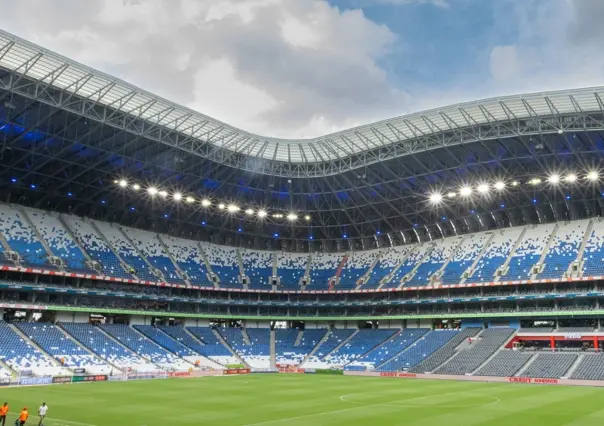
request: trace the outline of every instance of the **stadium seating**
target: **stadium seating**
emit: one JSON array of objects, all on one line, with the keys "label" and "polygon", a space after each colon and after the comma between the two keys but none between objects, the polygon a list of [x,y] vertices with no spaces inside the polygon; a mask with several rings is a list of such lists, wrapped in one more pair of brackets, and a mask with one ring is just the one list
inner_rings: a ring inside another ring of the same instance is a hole
[{"label": "stadium seating", "polygon": [[467,271],[476,259],[492,234],[487,232],[483,233],[472,234],[465,237],[462,243],[458,245],[453,256],[444,269],[440,279],[443,284],[458,284],[462,279],[463,274]]},{"label": "stadium seating", "polygon": [[83,368],[93,366],[106,365],[105,362],[91,354],[73,340],[67,337],[59,328],[52,324],[48,323],[34,323],[18,322],[14,324],[21,330],[21,332],[34,342],[48,354],[52,356],[60,363],[67,367],[74,367]]},{"label": "stadium seating", "polygon": [[136,325],[132,327],[141,333],[157,344],[169,351],[179,356],[184,358],[188,356],[194,356],[197,354],[192,349],[177,341],[157,327],[146,325]]},{"label": "stadium seating", "polygon": [[585,354],[576,369],[573,373],[570,378],[580,380],[604,380],[604,355],[600,353],[601,354]]},{"label": "stadium seating", "polygon": [[366,283],[363,284],[362,289],[373,289],[378,288],[382,280],[386,278],[408,255],[416,246],[407,245],[407,246],[394,247],[387,250],[380,256],[379,260],[374,267],[369,276]]},{"label": "stadium seating", "polygon": [[538,263],[545,248],[556,225],[554,224],[547,224],[531,227],[527,227],[524,235],[509,263],[509,269],[506,274],[502,275],[501,280],[520,280],[529,279],[532,274],[531,268]]},{"label": "stadium seating", "polygon": [[298,345],[294,345],[298,336],[298,330],[286,330],[276,329],[276,349],[276,363],[286,365],[299,365],[317,345],[325,335],[326,329],[311,329],[303,331]]},{"label": "stadium seating", "polygon": [[435,370],[441,365],[455,354],[455,349],[464,342],[468,341],[468,339],[477,335],[482,330],[478,328],[465,328],[461,330],[436,330],[430,333],[427,337],[433,333],[453,332],[454,334],[450,334],[445,341],[445,336],[435,334],[429,337],[439,339],[436,346],[427,342],[425,356],[408,369],[410,372],[419,373],[431,372]]},{"label": "stadium seating", "polygon": [[303,366],[307,368],[322,368],[327,364],[322,361],[323,358],[352,336],[357,331],[354,329],[332,329],[329,333],[327,337],[315,351],[313,355],[308,358],[304,363]]},{"label": "stadium seating", "polygon": [[457,248],[462,240],[462,237],[450,237],[436,242],[426,258],[418,268],[414,275],[405,283],[405,286],[422,286],[430,284],[430,278],[442,268],[452,254]]},{"label": "stadium seating", "polygon": [[103,222],[97,221],[93,221],[96,227],[104,236],[125,263],[134,270],[134,273],[139,279],[149,281],[158,281],[158,277],[151,271],[147,263],[139,254],[136,248],[132,246],[132,245],[121,231],[118,226]]},{"label": "stadium seating", "polygon": [[342,367],[362,356],[394,335],[399,330],[393,329],[360,329],[356,334],[343,345],[323,358],[324,363],[331,367]]},{"label": "stadium seating", "polygon": [[97,261],[101,267],[101,273],[107,276],[126,279],[131,279],[133,278],[121,265],[120,261],[102,237],[96,231],[90,223],[81,219],[67,214],[64,218],[68,226],[82,246],[93,260]]},{"label": "stadium seating", "polygon": [[370,250],[372,251],[354,252],[349,256],[342,270],[339,282],[337,288],[339,290],[350,290],[355,288],[359,279],[363,277],[369,270],[371,266],[379,254],[379,250]]},{"label": "stadium seating", "polygon": [[98,327],[91,324],[83,323],[60,323],[60,326],[65,330],[81,344],[97,355],[98,357],[119,368],[131,368],[140,371],[150,371],[157,370],[157,367],[124,346],[111,339]]},{"label": "stadium seating", "polygon": [[282,290],[300,290],[300,281],[304,276],[309,255],[306,253],[298,253],[280,252],[277,257],[277,274],[280,279],[280,286]]},{"label": "stadium seating", "polygon": [[163,245],[155,234],[149,232],[126,227],[123,227],[122,229],[139,251],[153,267],[155,267],[161,274],[158,278],[163,276],[167,282],[180,284],[184,284],[185,282],[178,272],[174,264],[165,250]]},{"label": "stadium seating", "polygon": [[543,353],[537,355],[537,357],[521,374],[522,377],[544,378],[559,378],[564,377],[565,374],[576,360],[578,355],[570,353]]},{"label": "stadium seating", "polygon": [[186,327],[186,330],[190,333],[204,345],[199,348],[199,353],[208,358],[222,365],[239,364],[240,360],[232,354],[228,348],[222,344],[222,343],[216,336],[211,328],[207,327]]},{"label": "stadium seating", "polygon": [[5,364],[9,366],[12,370],[19,372],[31,371],[35,374],[43,374],[51,372],[59,373],[61,369],[56,361],[53,360],[33,346],[12,329],[7,323],[0,321],[0,357]]},{"label": "stadium seating", "polygon": [[403,350],[395,356],[377,368],[378,371],[389,371],[408,370],[420,363],[458,334],[459,330],[433,330],[421,337],[412,344]]},{"label": "stadium seating", "polygon": [[240,273],[239,269],[236,249],[232,247],[222,246],[206,243],[200,243],[212,270],[216,275],[220,282],[221,288],[235,288],[242,289],[243,287],[240,281]]},{"label": "stadium seating", "polygon": [[66,268],[72,271],[79,271],[87,273],[93,273],[86,265],[87,259],[72,237],[69,232],[54,213],[31,209],[24,209],[32,223],[37,229],[42,238],[48,245],[53,254],[61,259]]},{"label": "stadium seating", "polygon": [[[219,331],[225,340],[246,363],[253,368],[270,368],[270,334],[268,329],[261,329],[249,328],[245,330],[234,328],[220,328]],[[247,343],[244,333],[248,336],[249,343]]]},{"label": "stadium seating", "polygon": [[383,289],[397,288],[401,286],[401,282],[407,275],[411,273],[414,269],[422,260],[426,254],[433,246],[429,244],[425,244],[418,246],[413,246],[412,250],[389,280],[388,282],[383,285]]},{"label": "stadium seating", "polygon": [[47,267],[51,267],[49,261],[47,252],[38,238],[35,232],[29,225],[21,212],[14,208],[4,204],[0,204],[0,229],[4,237],[11,249],[19,254],[24,265],[29,266],[38,267],[42,266]]},{"label": "stadium seating", "polygon": [[496,270],[502,266],[510,255],[516,242],[522,233],[523,228],[518,227],[497,231],[493,231],[495,234],[488,245],[467,282],[489,282],[494,281]]},{"label": "stadium seating", "polygon": [[244,271],[249,281],[248,284],[248,288],[266,290],[272,290],[272,285],[270,281],[273,274],[273,252],[254,250],[247,250],[241,249],[240,252]]},{"label": "stadium seating", "polygon": [[419,328],[411,328],[402,330],[363,356],[355,360],[348,365],[346,369],[374,369],[404,350],[420,338],[430,330]]},{"label": "stadium seating", "polygon": [[338,268],[342,259],[343,254],[327,253],[315,253],[312,257],[312,262],[310,274],[311,282],[306,286],[306,290],[328,290],[328,286],[329,280],[335,276]]},{"label": "stadium seating", "polygon": [[192,365],[161,347],[129,326],[121,324],[104,324],[100,326],[103,331],[137,354],[159,366],[171,369],[189,369]]},{"label": "stadium seating", "polygon": [[195,241],[161,235],[162,239],[179,268],[187,275],[189,281],[192,285],[205,286],[213,286],[208,277],[208,272],[200,250]]},{"label": "stadium seating", "polygon": [[476,376],[490,376],[509,377],[513,376],[528,362],[532,355],[529,353],[519,351],[507,350],[501,350],[490,360],[475,373]]},{"label": "stadium seating", "polygon": [[467,347],[458,351],[457,355],[453,357],[450,361],[444,364],[433,372],[435,374],[442,374],[459,375],[472,373],[501,347],[514,333],[514,329],[504,328],[496,328],[494,329],[486,329],[478,336],[478,340]]},{"label": "stadium seating", "polygon": [[576,259],[589,222],[589,220],[580,220],[571,222],[560,224],[553,239],[552,244],[544,260],[544,268],[537,278],[560,278],[566,273],[570,266]]},{"label": "stadium seating", "polygon": [[594,219],[592,231],[590,236],[586,244],[583,256],[583,261],[582,276],[604,276],[604,222],[600,219]]}]

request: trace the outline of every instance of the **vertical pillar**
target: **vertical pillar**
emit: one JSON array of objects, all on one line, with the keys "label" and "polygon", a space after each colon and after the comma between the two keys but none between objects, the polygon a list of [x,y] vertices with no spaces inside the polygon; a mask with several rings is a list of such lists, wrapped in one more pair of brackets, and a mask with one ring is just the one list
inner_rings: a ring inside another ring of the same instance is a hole
[{"label": "vertical pillar", "polygon": [[598,344],[598,340],[597,336],[594,336],[593,338],[593,342],[594,350],[596,350],[596,352],[599,348]]},{"label": "vertical pillar", "polygon": [[556,337],[552,336],[550,338],[550,346],[552,350],[555,350],[555,338]]}]

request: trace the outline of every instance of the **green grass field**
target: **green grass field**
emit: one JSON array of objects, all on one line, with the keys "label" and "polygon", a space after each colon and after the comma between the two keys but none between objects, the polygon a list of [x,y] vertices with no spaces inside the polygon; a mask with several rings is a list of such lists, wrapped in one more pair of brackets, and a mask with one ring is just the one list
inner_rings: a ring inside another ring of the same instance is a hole
[{"label": "green grass field", "polygon": [[[15,388],[0,388],[1,398],[8,401],[14,414],[25,405],[33,412],[28,424],[37,425],[38,419],[33,415],[43,400],[50,406],[46,426],[136,426],[197,425],[246,426],[368,425],[459,426],[496,425],[544,425],[601,426],[604,422],[604,389],[594,388],[444,381],[390,379],[344,376],[281,375],[252,375],[243,376],[125,382],[114,382]],[[17,415],[11,414],[10,425]]]}]

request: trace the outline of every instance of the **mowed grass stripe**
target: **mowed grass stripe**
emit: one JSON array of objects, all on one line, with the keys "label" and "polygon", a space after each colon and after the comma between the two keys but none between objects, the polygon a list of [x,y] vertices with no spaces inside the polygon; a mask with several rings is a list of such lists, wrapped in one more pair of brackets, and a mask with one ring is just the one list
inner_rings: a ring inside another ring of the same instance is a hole
[{"label": "mowed grass stripe", "polygon": [[0,398],[8,401],[13,412],[27,405],[33,414],[43,400],[50,406],[49,415],[53,420],[45,426],[74,426],[74,422],[99,426],[164,426],[171,423],[186,426],[200,425],[235,426],[265,424],[269,426],[356,426],[360,425],[471,426],[547,425],[600,426],[604,421],[604,389],[427,380],[411,380],[334,376],[292,375],[252,375],[232,378],[177,379],[118,383],[100,383],[23,388],[0,388]]}]

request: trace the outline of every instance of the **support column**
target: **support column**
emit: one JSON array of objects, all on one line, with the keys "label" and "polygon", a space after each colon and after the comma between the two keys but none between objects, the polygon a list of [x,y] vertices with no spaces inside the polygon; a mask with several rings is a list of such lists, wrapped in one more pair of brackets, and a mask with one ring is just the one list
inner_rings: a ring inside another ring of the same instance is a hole
[{"label": "support column", "polygon": [[593,340],[594,350],[596,350],[596,352],[599,348],[598,344],[598,340],[597,336],[594,336]]},{"label": "support column", "polygon": [[552,336],[550,338],[550,346],[552,350],[555,350],[555,338],[556,337]]}]

